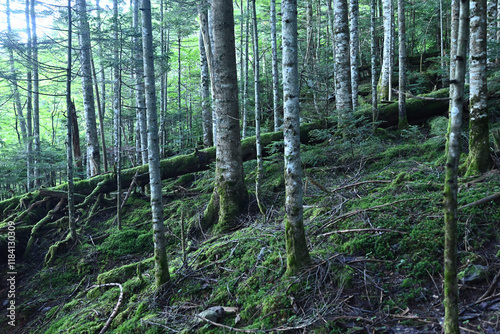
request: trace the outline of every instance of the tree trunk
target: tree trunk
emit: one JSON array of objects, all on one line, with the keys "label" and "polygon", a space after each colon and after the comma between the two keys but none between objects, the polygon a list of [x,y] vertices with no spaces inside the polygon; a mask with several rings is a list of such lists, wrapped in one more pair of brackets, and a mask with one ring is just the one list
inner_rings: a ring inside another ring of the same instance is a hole
[{"label": "tree trunk", "polygon": [[134,7],[133,12],[133,19],[134,37],[133,41],[134,45],[134,69],[136,101],[138,126],[139,126],[141,160],[142,164],[146,164],[148,159],[147,129],[146,113],[144,91],[144,81],[143,60],[141,40],[140,36],[139,13],[139,0],[134,0],[133,3]]},{"label": "tree trunk", "polygon": [[335,5],[335,13],[334,17],[335,23],[335,36],[336,58],[335,64],[336,66],[336,108],[338,113],[339,125],[340,127],[344,127],[348,118],[348,114],[352,109],[352,100],[351,77],[350,58],[345,55],[349,55],[349,44],[348,11],[347,0],[336,0]]},{"label": "tree trunk", "polygon": [[[248,101],[248,88],[249,76],[248,74],[249,62],[249,17],[247,14],[246,18],[245,33],[245,53],[243,81],[244,86],[243,91],[243,101],[242,106],[243,104],[242,118],[243,116],[242,123],[242,139],[247,137],[246,131],[247,127],[248,111],[247,107]],[[247,0],[247,13],[249,13],[250,4],[250,0]]]},{"label": "tree trunk", "polygon": [[202,107],[202,118],[203,138],[203,142],[205,147],[209,147],[213,146],[212,119],[212,111],[210,101],[210,81],[208,64],[207,57],[203,41],[203,35],[200,29],[199,36],[200,64],[201,81],[200,89],[201,93]]},{"label": "tree trunk", "polygon": [[[19,121],[21,131],[21,135],[23,139],[23,144],[26,144],[28,136],[27,130],[26,121],[23,115],[22,105],[19,91],[18,86],[17,71],[15,67],[15,63],[13,51],[13,45],[9,45],[8,48],[9,59],[11,75],[11,83],[12,81],[11,89],[14,96],[14,103],[17,114]],[[10,0],[6,0],[7,31],[8,35],[8,40],[14,41],[11,25],[10,14]]]},{"label": "tree trunk", "polygon": [[392,49],[391,51],[392,29],[392,18],[391,14],[392,0],[382,0],[383,6],[384,37],[382,63],[382,67],[378,84],[377,91],[379,101],[388,100],[389,98],[389,81],[392,74],[390,71],[391,63],[391,57]]},{"label": "tree trunk", "polygon": [[236,218],[246,206],[248,201],[248,195],[244,181],[239,121],[238,88],[236,65],[233,5],[232,0],[213,0],[211,9],[213,17],[214,47],[213,77],[215,82],[214,105],[216,116],[217,157],[215,183],[215,188],[210,202],[204,214],[203,227],[211,227],[217,220],[216,230],[224,231],[234,225]]},{"label": "tree trunk", "polygon": [[[282,14],[283,74],[284,129],[285,188],[286,194],[285,209],[286,213],[285,232],[287,255],[287,274],[294,275],[310,262],[303,223],[303,203],[302,172],[300,156],[299,87],[298,76],[297,45],[297,0],[282,0]],[[347,18],[347,6],[344,13]]]},{"label": "tree trunk", "polygon": [[118,12],[118,0],[113,0],[113,26],[114,31],[113,58],[113,66],[114,78],[113,89],[114,93],[113,100],[114,122],[114,138],[115,160],[115,164],[114,168],[117,180],[117,216],[116,220],[119,229],[121,224],[121,178],[121,146],[122,142],[121,119],[121,76],[119,35]]},{"label": "tree trunk", "polygon": [[166,245],[165,230],[163,220],[163,213],[161,181],[159,154],[159,146],[157,116],[154,61],[153,38],[152,34],[151,11],[151,5],[150,0],[143,0],[142,5],[142,33],[144,62],[145,84],[148,133],[148,149],[149,173],[151,196],[151,206],[153,227],[154,243],[155,277],[156,287],[159,288],[170,279],[166,249]]},{"label": "tree trunk", "polygon": [[254,82],[255,110],[256,154],[257,163],[256,170],[255,193],[258,206],[261,213],[265,215],[265,208],[262,202],[261,192],[263,173],[262,149],[260,127],[261,118],[260,87],[260,68],[258,38],[257,17],[255,0],[252,0],[253,39],[254,67]]},{"label": "tree trunk", "polygon": [[489,120],[487,108],[487,19],[486,0],[470,0],[471,17],[470,30],[470,97],[469,146],[469,154],[466,163],[467,170],[465,175],[474,175],[486,172],[489,168],[491,162],[489,148]]},{"label": "tree trunk", "polygon": [[376,53],[377,55],[376,48],[376,0],[370,0],[370,24],[371,46],[371,75],[372,109],[372,121],[374,126],[378,120],[378,102],[377,91],[376,68]]},{"label": "tree trunk", "polygon": [[349,0],[349,11],[350,33],[350,55],[351,77],[352,99],[352,105],[353,109],[357,109],[359,104],[358,103],[358,93],[359,75],[358,70],[359,48],[359,35],[358,28],[359,6],[358,0]]},{"label": "tree trunk", "polygon": [[91,52],[90,29],[87,18],[86,0],[77,0],[78,12],[78,17],[80,53],[80,58],[82,81],[82,87],[85,121],[86,123],[85,132],[87,151],[87,177],[93,176],[101,172],[99,146],[97,132],[94,97],[92,77],[91,58]]},{"label": "tree trunk", "polygon": [[452,60],[456,62],[456,72],[452,85],[454,86],[451,104],[449,132],[449,136],[447,144],[447,160],[445,174],[444,203],[445,229],[444,270],[444,305],[445,309],[444,324],[444,330],[445,334],[459,334],[458,301],[457,266],[457,218],[458,166],[460,154],[460,146],[463,104],[464,98],[464,88],[466,65],[466,57],[469,33],[469,0],[461,0],[457,50],[456,57]]},{"label": "tree trunk", "polygon": [[279,81],[278,62],[276,28],[276,0],[271,0],[270,5],[271,34],[272,63],[273,101],[274,128],[274,131],[278,131],[281,124],[279,109]]},{"label": "tree trunk", "polygon": [[28,139],[27,146],[27,180],[26,185],[27,191],[31,191],[33,180],[32,181],[33,172],[33,142],[32,135],[33,137],[32,120],[32,111],[33,103],[32,99],[33,95],[32,80],[32,68],[31,64],[32,54],[32,37],[30,19],[31,21],[31,13],[30,8],[31,0],[26,0],[25,7],[26,26],[27,42],[27,58],[29,59],[29,63],[27,73],[27,116],[26,114]]},{"label": "tree trunk", "polygon": [[72,131],[73,125],[73,117],[75,106],[71,99],[71,87],[72,75],[71,71],[72,67],[72,17],[71,0],[68,0],[68,44],[66,78],[66,96],[67,118],[67,173],[68,191],[67,189],[68,207],[68,211],[69,229],[72,240],[76,241],[77,237],[74,202],[73,163]]},{"label": "tree trunk", "polygon": [[398,23],[399,45],[399,90],[398,103],[399,107],[398,120],[398,129],[404,129],[408,127],[408,122],[406,112],[406,97],[404,93],[406,92],[406,35],[405,12],[405,0],[398,0]]},{"label": "tree trunk", "polygon": [[36,0],[31,0],[30,12],[31,22],[32,46],[32,61],[31,63],[33,71],[33,127],[34,149],[33,161],[34,169],[34,185],[38,187],[41,185],[40,164],[41,151],[40,138],[40,124],[39,119],[40,115],[39,110],[40,105],[39,100],[39,73],[38,52],[38,48],[35,7],[36,5]]}]

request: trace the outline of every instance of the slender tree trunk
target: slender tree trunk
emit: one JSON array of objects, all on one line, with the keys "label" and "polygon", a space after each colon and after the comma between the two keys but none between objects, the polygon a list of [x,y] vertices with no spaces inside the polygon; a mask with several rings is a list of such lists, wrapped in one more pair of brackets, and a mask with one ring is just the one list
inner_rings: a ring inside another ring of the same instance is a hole
[{"label": "slender tree trunk", "polygon": [[121,155],[122,136],[121,125],[121,88],[120,47],[118,16],[118,0],[113,0],[113,32],[114,36],[113,53],[113,63],[114,81],[113,85],[114,95],[113,100],[114,122],[115,169],[117,180],[117,215],[116,220],[119,229],[121,225],[121,162],[122,164]]},{"label": "slender tree trunk", "polygon": [[179,33],[178,35],[178,72],[177,70],[178,77],[177,88],[178,92],[177,96],[178,108],[178,117],[179,135],[180,145],[179,149],[183,149],[184,138],[183,127],[182,116],[181,95],[181,77],[182,73],[181,60],[181,37]]},{"label": "slender tree trunk", "polygon": [[27,40],[27,57],[29,60],[27,75],[27,116],[26,114],[28,139],[27,146],[27,191],[31,190],[33,182],[32,178],[33,176],[33,144],[32,113],[33,103],[32,66],[32,40],[31,25],[30,23],[31,19],[31,15],[30,8],[31,0],[26,0],[25,5],[26,28]]},{"label": "slender tree trunk", "polygon": [[383,6],[384,37],[382,63],[382,67],[379,80],[377,89],[379,101],[388,100],[389,98],[389,91],[390,87],[389,83],[389,79],[392,74],[390,71],[391,65],[391,52],[392,26],[391,7],[392,0],[382,0]]},{"label": "slender tree trunk", "polygon": [[349,44],[348,11],[347,0],[336,0],[335,5],[335,16],[334,14],[335,24],[336,70],[336,103],[340,127],[344,127],[346,121],[347,121],[349,112],[352,110],[351,70],[350,63],[349,52]]},{"label": "slender tree trunk", "polygon": [[351,79],[352,97],[352,101],[353,109],[358,109],[358,93],[359,75],[358,71],[359,47],[358,16],[359,18],[359,5],[358,0],[349,0],[349,10],[350,32],[350,43]]},{"label": "slender tree trunk", "polygon": [[96,95],[96,100],[98,109],[99,125],[99,132],[101,140],[102,145],[103,159],[104,172],[108,171],[108,166],[106,150],[106,143],[104,129],[104,119],[101,101],[100,100],[99,88],[96,71],[95,66],[93,59],[94,58],[91,58],[94,83]]},{"label": "slender tree trunk", "polygon": [[[243,107],[242,118],[243,116],[242,125],[242,139],[247,137],[246,131],[247,127],[248,111],[247,107],[248,101],[248,84],[249,78],[248,74],[249,62],[249,33],[250,35],[249,28],[249,15],[246,16],[245,35],[245,55],[244,76],[243,80],[244,84],[243,93],[243,104],[242,102]],[[251,0],[247,0],[247,13],[249,13],[250,3]]]},{"label": "slender tree trunk", "polygon": [[156,287],[159,288],[170,279],[166,249],[165,230],[163,220],[163,211],[161,181],[159,155],[159,145],[156,102],[155,76],[154,63],[154,57],[151,15],[151,5],[150,0],[142,0],[142,33],[144,62],[145,84],[148,132],[148,152],[151,198],[151,206],[153,227],[154,247],[155,269],[155,277]]},{"label": "slender tree trunk", "polygon": [[283,80],[284,126],[284,163],[286,200],[285,205],[286,216],[285,225],[285,232],[287,255],[287,274],[294,275],[310,262],[303,223],[303,203],[302,172],[300,156],[299,86],[298,77],[297,44],[297,0],[282,0],[282,34],[283,56],[282,66]]},{"label": "slender tree trunk", "polygon": [[200,29],[199,38],[200,61],[201,85],[202,113],[203,142],[205,147],[209,147],[213,146],[212,119],[212,111],[210,101],[210,79],[209,74],[208,63],[204,45],[202,33]]},{"label": "slender tree trunk", "polygon": [[82,79],[82,86],[85,122],[86,122],[85,133],[87,149],[87,177],[91,177],[101,172],[100,165],[100,156],[96,122],[92,76],[91,59],[91,50],[90,29],[87,18],[86,0],[77,0],[78,12],[78,16],[80,52],[80,59]]},{"label": "slender tree trunk", "polygon": [[133,0],[133,19],[134,37],[133,41],[134,45],[134,60],[135,94],[137,111],[137,115],[140,137],[140,148],[142,164],[147,164],[148,156],[147,147],[147,130],[146,113],[144,91],[144,78],[143,65],[142,44],[140,36],[141,34],[139,22],[139,0]]},{"label": "slender tree trunk", "polygon": [[278,59],[276,29],[276,0],[271,0],[270,5],[271,32],[272,65],[273,99],[274,130],[274,132],[278,131],[281,124],[279,108],[279,80],[278,63]]},{"label": "slender tree trunk", "polygon": [[[102,40],[98,44],[99,65],[100,79],[101,88],[100,91],[100,96],[97,87],[97,79],[95,78],[96,84],[95,82],[96,88],[97,102],[99,105],[98,111],[99,121],[99,128],[101,140],[103,158],[104,172],[109,170],[107,155],[107,150],[104,132],[104,117],[106,109],[106,82],[105,77],[104,54],[102,44]],[[97,16],[97,21],[101,24],[101,14],[102,8],[100,7],[99,0],[96,0]],[[101,31],[101,27],[99,24],[98,31],[99,35],[103,34]],[[93,67],[95,72],[95,66]],[[95,73],[93,77],[96,77]]]},{"label": "slender tree trunk", "polygon": [[489,137],[489,119],[487,109],[487,35],[487,17],[486,0],[470,0],[471,17],[470,30],[470,101],[469,140],[469,153],[466,164],[467,170],[465,175],[476,175],[487,171],[490,166]]},{"label": "slender tree trunk", "polygon": [[[450,83],[455,79],[456,71],[456,62],[455,60],[457,52],[459,22],[460,4],[460,0],[451,0],[451,25],[450,30],[451,28],[450,35]],[[454,95],[453,89],[454,90],[456,85],[450,85],[450,111],[451,109],[451,100]]]},{"label": "slender tree trunk", "polygon": [[67,166],[68,198],[68,207],[69,229],[72,240],[76,241],[77,237],[74,202],[73,164],[72,129],[72,117],[74,109],[74,105],[71,99],[71,87],[72,75],[71,71],[72,65],[72,19],[71,0],[68,0],[68,44],[66,78],[66,96],[67,118]]},{"label": "slender tree trunk", "polygon": [[408,127],[408,124],[406,112],[406,94],[405,96],[406,88],[406,34],[405,11],[405,0],[398,0],[398,23],[399,45],[399,88],[398,105],[399,109],[398,118],[398,129],[404,129]]},{"label": "slender tree trunk", "polygon": [[445,334],[459,334],[458,311],[457,257],[457,203],[458,181],[457,177],[459,160],[460,155],[462,116],[464,97],[464,88],[466,65],[467,48],[469,37],[469,0],[461,0],[457,50],[456,57],[452,59],[455,63],[456,72],[452,84],[454,86],[451,104],[449,134],[447,145],[447,159],[445,175],[444,202],[445,228],[444,273],[444,305],[445,309],[444,324],[444,330]]},{"label": "slender tree trunk", "polygon": [[260,85],[260,71],[258,30],[257,25],[257,17],[255,0],[252,0],[253,39],[254,67],[254,78],[255,110],[255,123],[257,163],[256,170],[256,180],[255,187],[257,204],[261,213],[265,215],[265,208],[262,202],[261,193],[263,174],[262,148],[261,139],[261,133],[260,126],[261,118]]},{"label": "slender tree trunk", "polygon": [[34,183],[38,188],[41,184],[40,163],[41,152],[40,137],[40,124],[39,119],[40,115],[39,110],[40,106],[39,99],[39,74],[38,51],[37,31],[35,10],[36,2],[35,0],[31,0],[30,10],[32,42],[32,55],[33,77],[33,127],[34,149],[33,163],[34,165]]},{"label": "slender tree trunk", "polygon": [[[11,75],[11,83],[12,81],[11,89],[14,96],[14,102],[15,108],[17,112],[17,117],[19,121],[21,131],[21,135],[23,139],[22,143],[26,145],[28,136],[27,130],[26,121],[23,115],[23,110],[22,106],[21,99],[18,87],[17,71],[15,67],[15,63],[13,49],[13,45],[9,45],[8,48],[9,59]],[[6,0],[7,31],[8,37],[8,44],[13,43],[14,40],[11,26],[10,13],[10,0]]]},{"label": "slender tree trunk", "polygon": [[248,201],[248,194],[245,186],[241,150],[241,143],[239,121],[238,88],[236,65],[233,5],[232,0],[213,0],[211,9],[213,17],[214,47],[213,53],[214,57],[213,77],[215,81],[214,104],[217,117],[217,129],[216,133],[217,139],[216,151],[217,157],[215,183],[215,188],[210,202],[205,212],[203,220],[203,227],[210,227],[217,221],[216,230],[223,231],[234,225],[236,218],[246,206]]},{"label": "slender tree trunk", "polygon": [[377,67],[376,60],[377,53],[376,46],[376,0],[370,0],[370,15],[371,21],[370,27],[371,43],[371,72],[372,112],[372,119],[374,126],[378,120],[378,110],[377,82],[377,75],[376,71]]}]

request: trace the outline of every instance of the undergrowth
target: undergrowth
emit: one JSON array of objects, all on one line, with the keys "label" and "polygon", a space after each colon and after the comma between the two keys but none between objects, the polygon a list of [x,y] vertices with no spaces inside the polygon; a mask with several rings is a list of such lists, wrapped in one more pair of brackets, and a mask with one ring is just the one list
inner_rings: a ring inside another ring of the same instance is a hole
[{"label": "undergrowth", "polygon": [[[34,266],[22,281],[18,313],[26,333],[97,333],[107,320],[119,297],[118,287],[91,287],[106,282],[121,282],[125,295],[109,331],[118,333],[223,333],[229,330],[196,321],[195,315],[211,306],[232,308],[220,322],[226,326],[258,331],[300,331],[306,329],[313,333],[346,333],[369,327],[376,332],[388,331],[386,318],[400,314],[406,309],[424,311],[431,305],[440,313],[443,238],[442,193],[444,178],[443,158],[445,145],[446,120],[438,117],[425,127],[415,126],[399,132],[351,127],[348,131],[358,131],[347,140],[334,130],[319,130],[313,136],[323,144],[303,147],[302,159],[304,170],[304,221],[313,263],[299,277],[285,277],[286,256],[283,223],[284,189],[283,166],[279,142],[264,163],[263,201],[268,209],[265,215],[258,215],[255,200],[251,200],[247,213],[241,217],[238,229],[223,235],[213,235],[208,231],[188,240],[186,250],[180,247],[181,219],[185,220],[184,227],[197,223],[213,188],[213,169],[164,182],[165,207],[164,212],[172,281],[159,290],[155,290],[149,200],[138,192],[131,196],[123,213],[122,229],[118,231],[111,215],[79,227],[80,242],[72,249],[60,257],[50,267]],[[498,252],[500,212],[497,202],[461,209],[459,213],[459,255],[461,265],[484,264],[493,259],[487,257],[487,251]],[[468,204],[500,190],[498,173],[484,181],[460,180],[459,206]],[[255,162],[246,162],[245,167],[249,192],[253,191]],[[422,328],[433,328],[428,324],[417,324]]]}]

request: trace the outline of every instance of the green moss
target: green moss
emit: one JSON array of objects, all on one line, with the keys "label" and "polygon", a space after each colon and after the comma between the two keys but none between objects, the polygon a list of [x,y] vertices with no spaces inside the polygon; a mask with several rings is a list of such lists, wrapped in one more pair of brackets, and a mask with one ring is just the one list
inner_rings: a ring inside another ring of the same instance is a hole
[{"label": "green moss", "polygon": [[149,253],[153,251],[153,245],[151,241],[153,240],[153,234],[149,224],[143,227],[148,231],[134,229],[127,226],[120,230],[114,230],[111,234],[103,243],[98,246],[98,250],[104,254],[115,256],[121,256],[126,254]]},{"label": "green moss", "polygon": [[154,262],[153,263],[154,258],[150,258],[145,260],[125,265],[100,274],[97,277],[97,284],[114,283],[121,283],[125,282],[132,277],[137,273],[137,266],[141,266],[141,268],[150,268]]}]

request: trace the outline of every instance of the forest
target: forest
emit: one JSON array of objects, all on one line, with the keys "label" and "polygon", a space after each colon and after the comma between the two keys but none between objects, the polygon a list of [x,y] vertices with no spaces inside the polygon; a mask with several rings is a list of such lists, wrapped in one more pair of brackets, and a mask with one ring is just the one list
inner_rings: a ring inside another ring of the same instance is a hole
[{"label": "forest", "polygon": [[500,1],[496,0],[94,0],[0,0],[0,333],[446,333],[500,333]]}]

